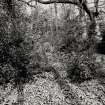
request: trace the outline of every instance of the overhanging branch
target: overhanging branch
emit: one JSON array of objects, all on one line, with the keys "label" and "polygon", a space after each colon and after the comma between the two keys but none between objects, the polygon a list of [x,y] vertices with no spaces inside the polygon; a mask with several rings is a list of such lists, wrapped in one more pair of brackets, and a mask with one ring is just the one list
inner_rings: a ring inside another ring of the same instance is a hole
[{"label": "overhanging branch", "polygon": [[46,4],[57,3],[62,3],[69,4],[73,4],[79,7],[80,8],[81,8],[87,13],[90,18],[91,21],[93,21],[93,15],[87,5],[87,1],[85,0],[34,0],[42,4]]},{"label": "overhanging branch", "polygon": [[79,0],[34,0],[42,4],[46,4],[57,3],[66,3],[78,5],[79,4]]},{"label": "overhanging branch", "polygon": [[[46,4],[59,3],[72,4],[73,4],[79,7],[80,8],[81,8],[87,13],[90,18],[91,22],[92,21],[94,20],[94,16],[90,9],[88,8],[87,4],[87,0],[35,0],[34,1],[42,4]],[[30,4],[30,2],[27,2],[23,0],[19,0],[17,1],[22,1],[23,2],[31,7],[35,7],[36,8],[35,6]],[[96,5],[95,6],[97,7],[99,0],[96,0]],[[33,1],[33,0],[32,0],[32,1]]]}]

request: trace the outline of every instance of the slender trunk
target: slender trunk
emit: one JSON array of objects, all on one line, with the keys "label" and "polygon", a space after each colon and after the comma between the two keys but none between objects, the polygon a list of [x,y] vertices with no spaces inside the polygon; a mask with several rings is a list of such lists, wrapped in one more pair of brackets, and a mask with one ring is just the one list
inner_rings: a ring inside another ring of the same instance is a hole
[{"label": "slender trunk", "polygon": [[86,39],[87,37],[87,31],[86,26],[86,22],[85,11],[84,13],[83,9],[79,9],[80,13],[80,16],[81,24],[83,28],[82,39]]},{"label": "slender trunk", "polygon": [[51,35],[51,39],[50,39],[52,43],[53,35],[54,35],[53,32],[53,20],[52,9],[52,5],[50,3],[49,8],[50,6],[50,10],[51,16],[50,14],[51,18],[50,16],[51,21],[50,19],[50,25]]},{"label": "slender trunk", "polygon": [[54,3],[55,13],[55,18],[56,30],[56,35],[58,38],[58,25],[57,12],[57,5],[58,4]]}]

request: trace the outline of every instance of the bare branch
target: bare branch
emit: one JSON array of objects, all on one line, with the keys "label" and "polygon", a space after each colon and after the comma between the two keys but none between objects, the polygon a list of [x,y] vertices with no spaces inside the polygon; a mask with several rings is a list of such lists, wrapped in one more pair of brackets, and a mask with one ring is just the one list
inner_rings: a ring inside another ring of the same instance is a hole
[{"label": "bare branch", "polygon": [[91,22],[93,20],[93,16],[92,16],[91,12],[88,7],[87,4],[86,0],[38,0],[36,1],[42,4],[46,4],[57,3],[64,3],[77,5],[78,7],[84,9],[84,11],[89,15]]},{"label": "bare branch", "polygon": [[[42,4],[46,4],[59,3],[72,4],[73,4],[79,7],[80,8],[81,8],[87,13],[90,18],[91,22],[93,19],[93,14],[92,14],[90,9],[89,9],[87,5],[87,1],[85,0],[35,0],[34,1]],[[36,6],[30,4],[30,2],[31,1],[27,2],[23,0],[19,0],[17,1],[22,1],[23,2],[31,7],[32,7],[36,8]],[[99,1],[100,0],[98,0],[98,1]],[[33,0],[32,0],[32,1],[33,1]]]},{"label": "bare branch", "polygon": [[42,4],[46,4],[57,3],[66,3],[78,5],[79,4],[79,0],[38,0],[36,1]]}]

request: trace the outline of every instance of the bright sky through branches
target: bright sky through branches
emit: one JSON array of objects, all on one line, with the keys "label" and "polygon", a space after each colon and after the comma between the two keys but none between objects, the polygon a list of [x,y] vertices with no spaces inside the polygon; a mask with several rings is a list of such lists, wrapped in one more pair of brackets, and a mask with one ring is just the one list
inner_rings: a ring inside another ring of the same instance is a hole
[{"label": "bright sky through branches", "polygon": [[[94,6],[94,0],[87,0],[88,4],[88,7],[93,8]],[[32,10],[32,8],[27,5],[26,10],[27,14],[30,15]],[[39,4],[43,9],[49,9],[49,5]],[[105,0],[99,0],[99,5],[103,5],[101,6],[105,5]],[[35,0],[33,0],[33,3],[32,1],[31,5],[35,5]],[[31,0],[25,0],[23,1],[29,2]],[[45,0],[45,1],[46,1],[47,0]],[[52,3],[52,5],[53,5],[53,4]],[[58,5],[59,5],[59,4],[58,3]]]}]

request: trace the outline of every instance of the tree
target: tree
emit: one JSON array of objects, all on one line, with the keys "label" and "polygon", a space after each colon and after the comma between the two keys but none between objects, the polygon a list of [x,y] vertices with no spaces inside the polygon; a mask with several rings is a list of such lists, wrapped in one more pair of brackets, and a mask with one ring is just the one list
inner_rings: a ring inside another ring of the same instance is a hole
[{"label": "tree", "polygon": [[[18,98],[20,98],[20,95],[22,96],[21,98],[23,98],[23,92],[24,84],[30,80],[32,79],[32,73],[28,70],[28,66],[30,62],[30,51],[32,50],[33,46],[33,44],[32,39],[29,39],[29,35],[27,38],[26,34],[28,31],[28,27],[26,23],[28,23],[29,19],[23,15],[18,4],[17,5],[16,1],[8,0],[2,1],[3,8],[1,8],[3,12],[0,17],[0,34],[1,38],[0,43],[0,62],[1,68],[0,66],[1,72],[1,76],[4,81],[0,81],[2,85],[3,84],[6,84],[11,83],[16,89],[17,87],[18,94]],[[18,100],[19,104],[23,105],[23,99],[19,99]],[[18,12],[16,11],[18,8]]]}]

